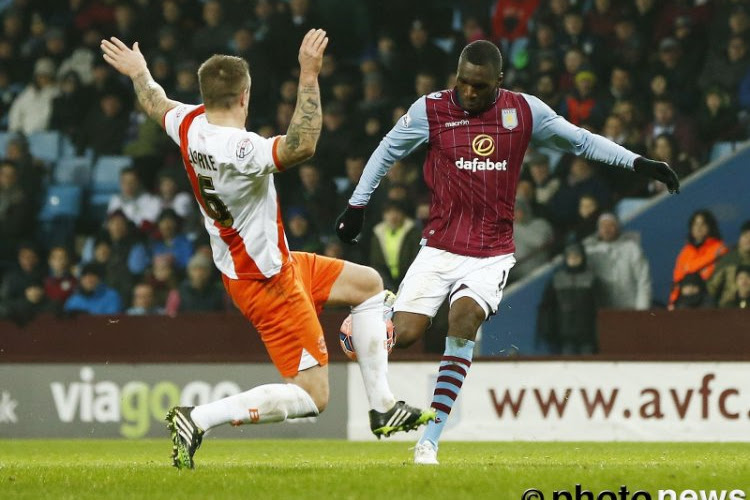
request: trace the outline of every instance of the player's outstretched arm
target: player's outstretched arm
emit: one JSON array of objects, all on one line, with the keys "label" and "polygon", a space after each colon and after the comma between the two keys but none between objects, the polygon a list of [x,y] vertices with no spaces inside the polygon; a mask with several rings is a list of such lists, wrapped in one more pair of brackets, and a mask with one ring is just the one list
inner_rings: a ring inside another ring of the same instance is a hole
[{"label": "player's outstretched arm", "polygon": [[322,129],[322,112],[318,76],[321,69],[323,54],[328,43],[328,39],[324,30],[318,29],[308,31],[301,44],[298,58],[300,66],[300,73],[297,100],[294,113],[286,135],[281,138],[277,151],[279,160],[283,166],[287,167],[305,160],[313,156]]},{"label": "player's outstretched arm", "polygon": [[135,42],[131,49],[116,37],[111,37],[110,40],[101,40],[101,46],[104,60],[121,73],[131,79],[139,102],[147,115],[156,122],[163,126],[163,116],[171,109],[181,104],[177,101],[168,99],[164,90],[153,78],[149,71],[144,57],[140,51],[138,42]]}]

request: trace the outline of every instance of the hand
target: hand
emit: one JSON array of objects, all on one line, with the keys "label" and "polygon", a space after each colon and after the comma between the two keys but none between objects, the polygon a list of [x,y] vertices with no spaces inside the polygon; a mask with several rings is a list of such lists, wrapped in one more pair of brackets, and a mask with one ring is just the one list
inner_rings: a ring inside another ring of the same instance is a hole
[{"label": "hand", "polygon": [[309,74],[317,77],[321,69],[323,54],[328,43],[328,39],[324,30],[320,29],[311,29],[305,36],[301,44],[298,58],[300,66],[300,70],[301,74]]},{"label": "hand", "polygon": [[365,212],[365,207],[358,207],[349,205],[341,215],[337,218],[335,228],[337,234],[340,240],[351,245],[358,243],[359,237],[363,227]]},{"label": "hand", "polygon": [[121,73],[126,76],[133,78],[139,74],[147,70],[147,65],[144,56],[140,51],[138,42],[135,42],[132,49],[128,47],[116,37],[111,37],[111,40],[102,40],[100,46],[103,52],[103,56],[104,60]]},{"label": "hand", "polygon": [[665,162],[652,160],[642,157],[637,157],[634,163],[634,168],[635,172],[664,183],[670,193],[679,193],[680,182],[675,172]]}]

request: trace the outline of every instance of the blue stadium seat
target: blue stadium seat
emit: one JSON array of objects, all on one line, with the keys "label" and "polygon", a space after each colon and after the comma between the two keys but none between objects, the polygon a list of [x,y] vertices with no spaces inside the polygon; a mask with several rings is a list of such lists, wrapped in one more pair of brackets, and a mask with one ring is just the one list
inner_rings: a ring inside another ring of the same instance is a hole
[{"label": "blue stadium seat", "polygon": [[737,144],[734,142],[715,142],[711,148],[709,154],[709,162],[712,162],[722,157],[732,153],[736,148]]},{"label": "blue stadium seat", "polygon": [[53,185],[48,188],[44,201],[42,209],[39,215],[39,220],[43,222],[52,222],[56,219],[62,217],[68,217],[75,218],[79,216],[81,212],[82,190],[81,186],[67,185]]},{"label": "blue stadium seat", "polygon": [[97,159],[93,169],[92,186],[93,191],[97,193],[104,192],[112,193],[118,191],[119,187],[119,175],[121,170],[132,165],[132,158],[125,156],[102,156]]},{"label": "blue stadium seat", "polygon": [[618,203],[615,208],[615,212],[620,221],[628,217],[632,214],[638,210],[649,201],[647,198],[622,198]]},{"label": "blue stadium seat", "polygon": [[44,131],[32,133],[28,137],[29,150],[32,156],[49,163],[54,162],[60,157],[61,147],[61,134],[57,131]]},{"label": "blue stadium seat", "polygon": [[54,184],[72,184],[80,186],[88,186],[91,177],[92,165],[91,160],[86,157],[71,157],[69,158],[63,158],[56,163],[53,174],[53,180]]},{"label": "blue stadium seat", "polygon": [[7,143],[9,139],[12,134],[8,132],[0,132],[0,157],[5,157],[5,155]]}]

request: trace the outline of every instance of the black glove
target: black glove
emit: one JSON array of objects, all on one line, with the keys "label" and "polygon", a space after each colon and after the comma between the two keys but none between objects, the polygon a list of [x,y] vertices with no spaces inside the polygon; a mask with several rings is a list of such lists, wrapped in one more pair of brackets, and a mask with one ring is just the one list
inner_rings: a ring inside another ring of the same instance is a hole
[{"label": "black glove", "polygon": [[341,215],[337,218],[335,227],[336,233],[341,241],[351,245],[358,243],[359,237],[363,227],[365,214],[365,207],[358,207],[349,205]]},{"label": "black glove", "polygon": [[647,177],[664,183],[667,187],[669,192],[679,194],[680,183],[676,173],[665,162],[652,160],[642,157],[637,157],[634,163],[634,171]]}]

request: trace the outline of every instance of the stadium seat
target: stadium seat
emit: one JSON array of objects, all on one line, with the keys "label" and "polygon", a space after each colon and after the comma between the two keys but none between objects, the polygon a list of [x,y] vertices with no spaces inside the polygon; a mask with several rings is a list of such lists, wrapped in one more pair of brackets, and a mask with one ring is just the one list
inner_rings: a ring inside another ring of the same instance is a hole
[{"label": "stadium seat", "polygon": [[736,148],[736,142],[715,142],[711,148],[709,154],[709,162],[712,162],[733,152]]},{"label": "stadium seat", "polygon": [[100,156],[97,160],[94,166],[92,180],[92,188],[95,193],[109,193],[116,192],[119,187],[119,175],[121,170],[132,165],[132,158],[124,156]]},{"label": "stadium seat", "polygon": [[86,157],[71,157],[69,158],[63,158],[56,163],[53,174],[53,182],[58,185],[63,184],[74,184],[80,186],[88,186],[91,176],[91,172],[92,168],[90,159]]},{"label": "stadium seat", "polygon": [[39,220],[45,222],[51,222],[60,217],[70,217],[75,218],[79,216],[81,212],[82,189],[80,186],[68,185],[53,185],[48,188],[41,211],[39,215]]},{"label": "stadium seat", "polygon": [[644,205],[649,201],[647,198],[624,198],[615,206],[615,212],[617,216],[621,221],[628,217],[640,209]]},{"label": "stadium seat", "polygon": [[57,131],[44,131],[30,134],[28,138],[29,149],[32,156],[46,162],[51,163],[56,161],[60,157],[61,141],[61,134]]},{"label": "stadium seat", "polygon": [[0,132],[0,154],[3,158],[5,155],[7,143],[9,139],[12,134],[7,132]]}]

